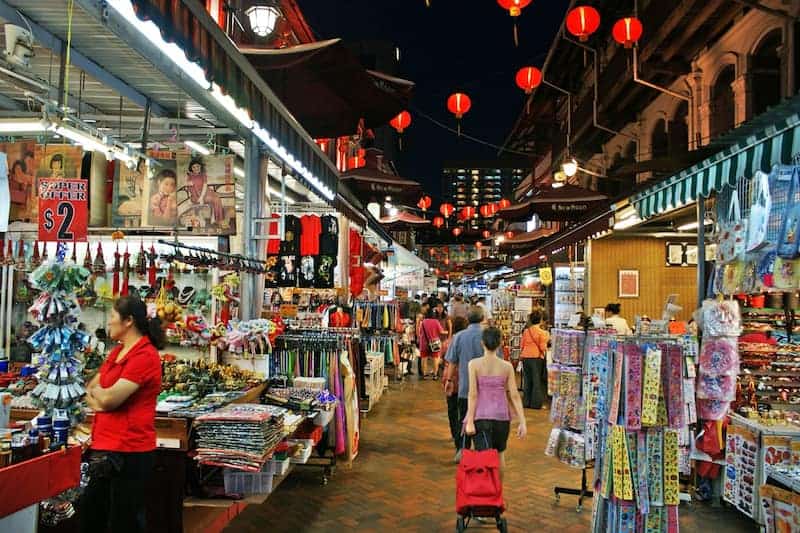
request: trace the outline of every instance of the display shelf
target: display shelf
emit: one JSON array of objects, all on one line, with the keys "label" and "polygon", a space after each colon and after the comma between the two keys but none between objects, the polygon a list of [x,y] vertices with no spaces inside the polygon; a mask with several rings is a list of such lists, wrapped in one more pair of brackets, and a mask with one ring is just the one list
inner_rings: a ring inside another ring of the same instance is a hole
[{"label": "display shelf", "polygon": [[765,465],[765,472],[768,480],[773,480],[778,483],[797,493],[800,493],[800,478],[794,478],[790,476],[771,465]]},{"label": "display shelf", "polygon": [[18,463],[0,469],[0,517],[6,516],[46,499],[53,497],[68,489],[77,487],[80,481],[81,447],[75,446],[64,450],[47,453],[39,457]]}]

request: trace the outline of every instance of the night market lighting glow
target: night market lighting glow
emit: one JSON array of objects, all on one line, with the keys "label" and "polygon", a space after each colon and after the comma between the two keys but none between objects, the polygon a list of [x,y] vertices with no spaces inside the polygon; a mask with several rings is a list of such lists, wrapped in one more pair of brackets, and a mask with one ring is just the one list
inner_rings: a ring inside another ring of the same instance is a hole
[{"label": "night market lighting glow", "polygon": [[183,50],[173,43],[167,43],[162,37],[160,31],[156,25],[150,21],[143,21],[137,17],[130,0],[107,0],[106,5],[112,8],[126,20],[130,26],[138,31],[159,49],[168,58],[202,88],[210,91],[212,95],[219,103],[248,129],[249,129],[279,157],[302,176],[320,193],[329,200],[333,200],[335,196],[334,192],[300,162],[295,159],[284,147],[255,121],[251,120],[247,111],[237,106],[231,97],[222,93],[221,89],[215,88],[207,78],[202,68],[197,64],[189,60]]},{"label": "night market lighting glow", "polygon": [[187,140],[183,143],[194,151],[199,153],[203,155],[210,155],[210,150],[204,146],[194,141]]}]

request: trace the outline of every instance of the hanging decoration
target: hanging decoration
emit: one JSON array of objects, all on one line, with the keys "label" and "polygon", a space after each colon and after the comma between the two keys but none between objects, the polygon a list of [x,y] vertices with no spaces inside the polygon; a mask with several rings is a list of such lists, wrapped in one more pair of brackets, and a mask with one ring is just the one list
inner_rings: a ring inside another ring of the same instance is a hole
[{"label": "hanging decoration", "polygon": [[454,227],[452,231],[452,234],[456,237],[458,237],[462,232],[463,231],[461,227]]},{"label": "hanging decoration", "polygon": [[589,37],[599,28],[600,22],[600,14],[594,7],[588,6],[578,6],[569,12],[566,19],[566,27],[568,31],[582,42],[587,41]]},{"label": "hanging decoration", "polygon": [[461,131],[461,118],[471,109],[471,99],[465,93],[454,93],[448,98],[447,105],[449,111],[454,114],[457,121],[457,126],[458,134],[460,137]]},{"label": "hanging decoration", "polygon": [[479,212],[483,218],[489,218],[493,215],[491,205],[487,204],[480,206]]},{"label": "hanging decoration", "polygon": [[461,209],[460,215],[463,220],[468,220],[472,218],[476,215],[476,212],[475,207],[470,206],[466,206]]},{"label": "hanging decoration", "polygon": [[454,213],[455,209],[453,205],[449,203],[444,203],[440,205],[439,211],[442,215],[443,217],[448,218]]},{"label": "hanging decoration", "polygon": [[504,233],[504,237],[507,239],[512,239],[515,235],[515,233],[514,232],[509,230]]},{"label": "hanging decoration", "polygon": [[432,200],[430,196],[425,195],[420,198],[420,199],[417,204],[418,207],[423,211],[427,211],[427,209],[431,207],[432,203]]},{"label": "hanging decoration", "polygon": [[491,231],[487,229],[482,231],[482,235],[484,239],[489,239],[491,236]]},{"label": "hanging decoration", "polygon": [[541,84],[543,80],[543,76],[541,70],[535,67],[529,66],[520,69],[517,73],[515,79],[517,86],[525,92],[525,94],[529,94]]},{"label": "hanging decoration", "polygon": [[442,227],[445,223],[445,219],[443,217],[439,216],[435,216],[432,221],[432,225],[438,229]]},{"label": "hanging decoration", "polygon": [[504,9],[508,11],[510,16],[513,18],[513,35],[515,46],[518,46],[519,42],[518,38],[517,19],[521,14],[522,9],[528,6],[532,0],[498,0],[498,4]]},{"label": "hanging decoration", "polygon": [[641,38],[643,31],[643,26],[640,20],[635,17],[626,17],[617,21],[612,28],[612,35],[615,40],[626,48],[632,48],[633,44],[637,42]]},{"label": "hanging decoration", "polygon": [[391,118],[390,124],[397,132],[399,136],[398,142],[400,150],[402,150],[402,135],[405,129],[409,127],[412,121],[411,116],[409,112],[404,110],[392,119]]},{"label": "hanging decoration", "polygon": [[499,204],[494,202],[489,204],[491,215],[491,216],[495,216],[498,212],[499,210]]},{"label": "hanging decoration", "polygon": [[480,241],[476,241],[475,245],[477,249],[481,249],[483,245],[484,244]]},{"label": "hanging decoration", "polygon": [[507,199],[503,198],[498,202],[498,206],[500,210],[505,209],[511,206],[511,201]]}]

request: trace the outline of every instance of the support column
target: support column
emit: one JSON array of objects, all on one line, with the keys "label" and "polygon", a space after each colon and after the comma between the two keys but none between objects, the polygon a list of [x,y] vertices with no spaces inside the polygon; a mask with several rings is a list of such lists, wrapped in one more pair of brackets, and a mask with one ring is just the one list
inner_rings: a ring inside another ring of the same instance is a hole
[{"label": "support column", "polygon": [[[256,225],[256,220],[260,215],[259,211],[262,194],[261,187],[259,142],[253,135],[245,140],[244,167],[245,176],[244,187],[244,206],[242,236],[242,243],[244,255],[248,257],[261,258],[259,241],[253,237],[257,236]],[[259,290],[259,285],[261,276],[242,272],[241,277],[240,298],[240,315],[243,320],[259,318],[263,296],[263,290]]]},{"label": "support column", "polygon": [[735,111],[735,126],[737,127],[747,120],[753,108],[751,84],[751,77],[747,74],[743,74],[736,79],[732,84],[732,88],[734,93]]},{"label": "support column", "polygon": [[687,81],[692,99],[690,103],[688,117],[687,116],[689,137],[688,144],[689,150],[697,150],[702,144],[701,140],[703,135],[700,108],[704,101],[702,86],[702,73],[699,69],[695,68],[692,73],[687,76]]},{"label": "support column", "polygon": [[700,307],[704,299],[706,286],[705,281],[706,276],[705,269],[705,225],[704,223],[706,215],[705,210],[705,200],[702,196],[697,199],[697,219],[698,223],[697,236],[697,306]]}]

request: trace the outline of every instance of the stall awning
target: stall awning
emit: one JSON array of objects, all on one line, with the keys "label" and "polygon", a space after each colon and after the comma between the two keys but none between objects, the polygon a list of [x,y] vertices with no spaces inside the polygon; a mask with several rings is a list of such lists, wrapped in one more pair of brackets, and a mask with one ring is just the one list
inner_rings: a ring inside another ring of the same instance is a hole
[{"label": "stall awning", "polygon": [[536,213],[542,221],[557,221],[574,220],[589,212],[608,199],[606,195],[568,184],[558,188],[548,187],[540,190],[527,200],[500,210],[497,215],[501,220],[510,221],[528,220]]},{"label": "stall awning", "polygon": [[734,185],[740,177],[751,177],[759,170],[769,172],[774,164],[790,162],[800,151],[800,95],[784,102],[719,139],[714,144],[720,146],[727,146],[714,155],[683,171],[647,188],[630,199],[643,219],[695,201],[700,197],[707,198],[714,192],[720,192],[725,186]]},{"label": "stall awning", "polygon": [[501,248],[510,247],[517,247],[530,245],[542,239],[549,237],[559,230],[555,228],[541,228],[533,231],[517,234],[510,238],[505,239],[501,244]]},{"label": "stall awning", "polygon": [[609,220],[612,212],[604,209],[602,212],[579,224],[564,229],[535,249],[512,263],[512,268],[517,272],[537,265],[545,261],[547,256],[559,249],[585,241],[595,235],[609,229]]},{"label": "stall awning", "polygon": [[424,218],[405,211],[400,211],[396,214],[380,218],[379,222],[383,225],[389,227],[405,227],[412,226],[416,227],[420,226],[429,225],[430,221]]},{"label": "stall awning", "polygon": [[414,269],[425,270],[429,267],[428,263],[423,260],[413,253],[395,241],[392,244],[392,248],[394,252],[394,262],[396,266],[403,267],[407,270],[410,268]]},{"label": "stall awning", "polygon": [[246,48],[241,50],[290,111],[311,135],[317,138],[331,138],[355,133],[362,118],[367,128],[382,126],[407,107],[414,86],[413,82],[366,70],[355,55],[347,49],[339,38],[280,49]]},{"label": "stall awning", "polygon": [[411,202],[416,203],[422,192],[422,187],[418,182],[384,172],[378,169],[365,166],[346,171],[341,178],[341,182],[360,194],[368,200],[373,199],[382,201],[384,196],[390,196],[395,203]]}]

